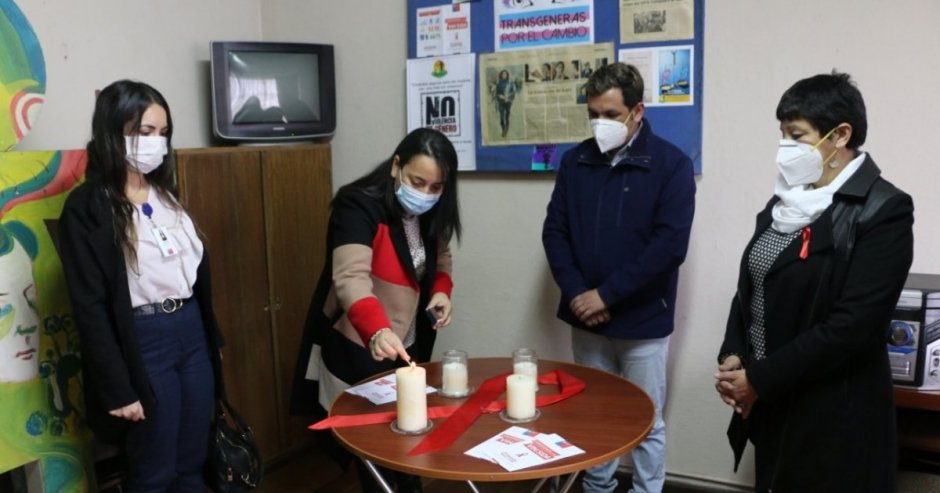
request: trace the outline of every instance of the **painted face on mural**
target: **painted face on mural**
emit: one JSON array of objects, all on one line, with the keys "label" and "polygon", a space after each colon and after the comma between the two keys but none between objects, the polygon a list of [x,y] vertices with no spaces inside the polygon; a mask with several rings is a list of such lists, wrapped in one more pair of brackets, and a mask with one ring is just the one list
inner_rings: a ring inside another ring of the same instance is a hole
[{"label": "painted face on mural", "polygon": [[26,251],[18,242],[14,242],[14,247],[9,253],[0,257],[0,382],[22,382],[36,378],[38,374],[39,322],[35,285],[33,279],[31,261]]}]

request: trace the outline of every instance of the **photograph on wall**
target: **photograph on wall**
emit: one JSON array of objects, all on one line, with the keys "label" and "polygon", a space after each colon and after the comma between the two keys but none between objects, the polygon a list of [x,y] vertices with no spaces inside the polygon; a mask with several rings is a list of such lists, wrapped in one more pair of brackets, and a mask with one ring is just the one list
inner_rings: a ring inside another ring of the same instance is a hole
[{"label": "photograph on wall", "polygon": [[694,0],[620,0],[620,42],[625,44],[642,42],[684,40],[694,39]]},{"label": "photograph on wall", "polygon": [[532,171],[548,171],[553,169],[552,163],[557,161],[558,148],[557,144],[541,144],[533,146],[531,165]]},{"label": "photograph on wall", "polygon": [[636,66],[644,78],[644,103],[648,106],[688,106],[694,104],[694,45],[676,45],[650,48],[628,49],[623,49],[618,52],[618,61]]},{"label": "photograph on wall", "polygon": [[578,44],[590,44],[594,42],[593,0],[494,0],[494,19],[495,51],[519,50]]},{"label": "photograph on wall", "polygon": [[474,111],[474,77],[476,60],[474,54],[457,55],[408,60],[406,66],[407,88],[407,120],[408,132],[422,127],[433,128],[445,134],[455,146],[458,156],[458,170],[472,170],[476,169]]},{"label": "photograph on wall", "polygon": [[496,146],[579,142],[591,135],[587,113],[584,86],[588,77],[598,67],[613,61],[613,43],[484,54],[480,55],[480,115],[483,146]]}]

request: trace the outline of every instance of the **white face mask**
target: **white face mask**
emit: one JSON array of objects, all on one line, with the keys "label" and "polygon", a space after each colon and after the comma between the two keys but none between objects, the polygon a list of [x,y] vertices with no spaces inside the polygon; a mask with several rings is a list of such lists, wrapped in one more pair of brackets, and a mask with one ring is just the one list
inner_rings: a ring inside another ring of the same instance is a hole
[{"label": "white face mask", "polygon": [[162,164],[167,153],[167,139],[163,136],[125,136],[126,157],[129,165],[144,174],[148,174],[156,169]]},{"label": "white face mask", "polygon": [[836,128],[834,128],[815,145],[798,142],[790,139],[781,139],[778,149],[776,162],[781,175],[789,186],[805,185],[817,182],[822,178],[824,162],[831,161],[835,154],[835,150],[828,158],[824,159],[817,147],[828,138]]},{"label": "white face mask", "polygon": [[[601,119],[597,118],[590,120],[592,131],[600,151],[605,153],[621,146],[626,142],[629,132],[629,130],[625,123],[617,120]],[[625,120],[629,120],[632,115],[632,110]]]}]

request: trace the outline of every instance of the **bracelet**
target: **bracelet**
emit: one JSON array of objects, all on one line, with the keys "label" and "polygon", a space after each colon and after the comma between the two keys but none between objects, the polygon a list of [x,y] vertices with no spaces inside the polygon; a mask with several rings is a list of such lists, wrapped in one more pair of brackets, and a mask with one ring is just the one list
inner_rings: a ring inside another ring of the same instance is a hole
[{"label": "bracelet", "polygon": [[369,341],[369,346],[370,352],[374,352],[374,344],[377,337],[377,336],[383,332],[392,330],[389,328],[382,328],[375,332],[371,337]]}]

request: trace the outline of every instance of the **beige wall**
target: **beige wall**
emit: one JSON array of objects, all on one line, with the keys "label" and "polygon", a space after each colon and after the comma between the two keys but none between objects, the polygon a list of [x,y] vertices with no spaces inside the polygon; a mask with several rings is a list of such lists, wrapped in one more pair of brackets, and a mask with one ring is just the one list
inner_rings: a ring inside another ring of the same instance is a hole
[{"label": "beige wall", "polygon": [[[712,376],[741,250],[751,232],[754,215],[770,196],[778,131],[773,110],[782,91],[799,78],[837,68],[853,74],[866,98],[871,128],[866,146],[890,180],[913,195],[916,207],[914,271],[940,273],[940,232],[936,226],[940,211],[940,166],[934,164],[932,143],[940,131],[940,99],[932,96],[933,84],[940,76],[932,51],[940,42],[935,20],[940,18],[940,4],[931,0],[908,0],[903,9],[875,0],[848,2],[723,0],[706,2],[703,162],[691,248],[681,276],[677,329],[671,347],[668,415],[669,475],[738,484],[750,482],[750,462],[735,476],[724,435],[728,412],[713,393]],[[207,76],[207,40],[230,38],[320,42],[336,44],[339,122],[333,143],[334,189],[367,171],[391,151],[405,131],[404,67],[407,19],[404,0],[246,0],[127,2],[97,0],[93,11],[62,1],[19,0],[43,42],[49,74],[49,99],[35,131],[25,141],[28,149],[77,148],[87,139],[92,90],[125,75],[147,80],[165,92],[174,109],[179,147],[207,145],[209,128]],[[554,319],[557,291],[546,267],[540,241],[541,222],[552,185],[552,176],[462,174],[459,182],[466,237],[456,253],[455,322],[440,335],[437,351],[460,346],[474,355],[507,355],[515,346],[532,345],[546,358],[570,359],[569,329]],[[490,2],[473,2],[475,10]]]},{"label": "beige wall", "polygon": [[211,109],[208,62],[210,40],[245,39],[261,39],[260,0],[163,0],[159,1],[119,0],[68,1],[14,0],[30,22],[40,41],[46,62],[47,80],[46,102],[33,129],[18,146],[17,150],[82,149],[90,136],[90,119],[94,104],[94,91],[117,79],[130,78],[147,82],[162,92],[169,102],[175,126],[174,145],[179,148],[208,146],[211,133]]}]

